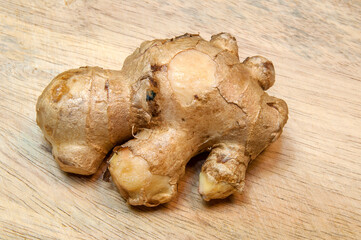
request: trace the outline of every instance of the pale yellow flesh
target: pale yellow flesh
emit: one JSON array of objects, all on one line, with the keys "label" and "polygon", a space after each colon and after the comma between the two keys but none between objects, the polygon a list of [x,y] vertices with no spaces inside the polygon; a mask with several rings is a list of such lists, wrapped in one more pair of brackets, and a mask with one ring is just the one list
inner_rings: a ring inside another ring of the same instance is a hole
[{"label": "pale yellow flesh", "polygon": [[217,182],[214,178],[203,172],[201,172],[199,176],[199,192],[202,196],[204,200],[208,201],[212,199],[217,199],[224,198],[235,192],[237,189],[225,182]]},{"label": "pale yellow flesh", "polygon": [[[139,190],[147,184],[152,176],[149,170],[149,166],[147,162],[143,159],[139,157],[132,155],[129,149],[124,149],[126,150],[120,151],[112,156],[111,161],[110,169],[114,178],[113,180],[117,182],[125,191],[132,192]],[[116,161],[116,159],[121,159],[121,161]]]},{"label": "pale yellow flesh", "polygon": [[115,183],[123,195],[129,196],[130,204],[134,205],[138,205],[147,199],[147,205],[151,206],[168,201],[171,197],[173,193],[173,189],[169,183],[169,177],[167,176],[154,175],[150,172],[148,163],[143,158],[133,155],[131,151],[127,148],[125,148],[118,151],[111,157],[109,169]]},{"label": "pale yellow flesh", "polygon": [[173,59],[170,63],[168,69],[168,79],[170,80],[171,86],[176,97],[183,106],[189,105],[198,98],[202,97],[203,94],[208,92],[211,88],[216,86],[217,80],[215,77],[216,67],[215,63],[208,55],[203,53],[196,50],[188,50],[178,53]]}]

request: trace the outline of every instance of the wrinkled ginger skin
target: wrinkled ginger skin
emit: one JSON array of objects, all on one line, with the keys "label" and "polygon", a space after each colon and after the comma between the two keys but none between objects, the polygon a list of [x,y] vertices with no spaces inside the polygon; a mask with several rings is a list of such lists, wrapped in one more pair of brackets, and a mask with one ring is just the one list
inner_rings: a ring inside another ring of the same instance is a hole
[{"label": "wrinkled ginger skin", "polygon": [[88,67],[68,71],[59,75],[52,81],[39,98],[37,106],[37,121],[47,140],[52,144],[54,157],[64,171],[82,174],[93,174],[105,156],[115,145],[126,142],[114,149],[109,168],[112,178],[123,197],[132,205],[156,206],[169,201],[176,195],[178,181],[184,175],[186,163],[194,156],[202,152],[210,150],[209,156],[201,169],[199,191],[204,200],[223,198],[243,189],[248,163],[279,137],[286,122],[288,112],[286,103],[282,100],[268,95],[265,91],[273,85],[275,80],[275,72],[272,62],[260,56],[251,57],[240,63],[236,39],[227,33],[221,33],[213,36],[209,42],[197,35],[187,34],[171,39],[149,41],[145,42],[131,55],[125,61],[121,71],[106,70],[96,67]]},{"label": "wrinkled ginger skin", "polygon": [[119,71],[104,70],[98,67],[84,67],[78,69],[70,70],[63,73],[54,78],[52,82],[47,86],[39,98],[36,106],[37,114],[37,123],[42,130],[46,139],[51,143],[53,156],[63,171],[79,174],[88,175],[95,173],[105,156],[114,146],[131,137],[131,128],[129,120],[130,102],[130,89],[123,78]]}]

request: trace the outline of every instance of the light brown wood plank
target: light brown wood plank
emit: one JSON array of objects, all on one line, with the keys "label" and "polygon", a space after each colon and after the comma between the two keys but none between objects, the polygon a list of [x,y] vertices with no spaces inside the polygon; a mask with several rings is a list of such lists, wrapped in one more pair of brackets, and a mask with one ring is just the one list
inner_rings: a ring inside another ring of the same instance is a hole
[{"label": "light brown wood plank", "polygon": [[[0,0],[0,239],[240,239],[361,239],[361,233],[361,37],[361,1],[286,1],[282,0],[262,1],[183,1],[173,0],[143,1],[77,0],[55,1],[18,1]],[[35,121],[35,106],[37,98],[53,77],[65,70],[87,65],[115,69],[120,69],[125,58],[144,40],[171,37],[187,32],[199,33],[205,38],[222,31],[231,32],[237,39],[241,58],[260,54],[273,61],[276,69],[276,84],[268,92],[287,101],[290,112],[290,118],[280,139],[263,152],[248,168],[245,192],[223,200],[204,203],[198,193],[198,176],[203,160],[189,162],[186,174],[179,187],[178,197],[171,202],[153,209],[129,207],[121,197],[114,185],[99,178],[70,175],[61,171],[51,156],[51,151]]]}]

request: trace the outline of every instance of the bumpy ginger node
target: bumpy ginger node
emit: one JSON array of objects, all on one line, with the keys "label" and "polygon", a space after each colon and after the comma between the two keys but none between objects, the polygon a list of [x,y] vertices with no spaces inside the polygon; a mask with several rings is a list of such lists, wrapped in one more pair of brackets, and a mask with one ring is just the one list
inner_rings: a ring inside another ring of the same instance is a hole
[{"label": "bumpy ginger node", "polygon": [[286,103],[282,100],[268,95],[265,91],[273,85],[275,80],[275,72],[272,62],[260,56],[247,58],[242,64],[239,60],[236,39],[227,33],[221,33],[213,36],[209,42],[197,35],[187,34],[171,39],[146,41],[125,60],[122,71],[108,70],[97,67],[85,67],[67,71],[57,76],[44,90],[37,102],[37,123],[52,146],[52,152],[61,169],[67,172],[89,175],[95,172],[108,152],[115,146],[110,162],[109,169],[113,180],[123,197],[132,205],[156,206],[169,201],[176,195],[179,179],[184,175],[186,163],[194,156],[211,148],[209,155],[202,168],[199,179],[199,191],[204,200],[224,198],[244,188],[246,170],[249,162],[279,137],[286,122],[288,112]]}]

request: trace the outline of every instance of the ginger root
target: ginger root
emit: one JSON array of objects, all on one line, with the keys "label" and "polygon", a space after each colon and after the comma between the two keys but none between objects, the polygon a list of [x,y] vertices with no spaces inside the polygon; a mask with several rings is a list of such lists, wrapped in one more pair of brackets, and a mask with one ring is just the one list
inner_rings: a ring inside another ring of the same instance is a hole
[{"label": "ginger root", "polygon": [[122,70],[118,71],[104,69],[97,67],[85,67],[67,71],[57,76],[44,90],[37,102],[37,123],[52,146],[52,152],[61,169],[67,172],[88,175],[95,172],[106,155],[114,146],[122,144],[114,149],[109,168],[113,180],[124,198],[132,205],[140,205],[153,206],[170,201],[176,194],[178,181],[184,173],[187,162],[194,156],[202,152],[210,150],[209,155],[202,168],[200,175],[199,191],[204,200],[223,198],[243,189],[246,170],[250,160],[256,158],[268,145],[279,137],[286,122],[288,112],[286,103],[282,100],[268,95],[265,91],[274,84],[275,74],[272,62],[260,56],[250,57],[240,64],[236,39],[225,32],[213,36],[209,42],[197,35],[187,34],[172,39],[156,40],[143,42],[139,48],[125,60]]}]

